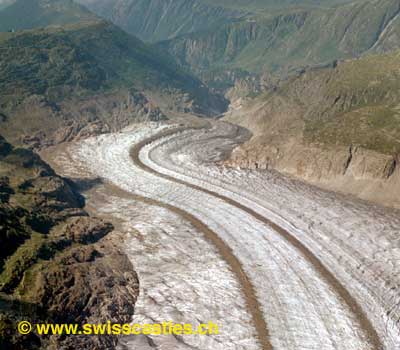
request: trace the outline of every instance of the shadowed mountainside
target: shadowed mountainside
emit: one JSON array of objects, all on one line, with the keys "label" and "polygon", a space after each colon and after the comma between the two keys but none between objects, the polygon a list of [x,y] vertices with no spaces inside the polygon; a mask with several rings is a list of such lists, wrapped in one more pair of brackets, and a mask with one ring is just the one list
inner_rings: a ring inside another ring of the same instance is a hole
[{"label": "shadowed mountainside", "polygon": [[253,91],[257,93],[258,77],[266,73],[284,77],[305,67],[330,63],[338,59],[355,58],[367,52],[384,52],[398,48],[400,25],[400,6],[397,0],[372,0],[336,1],[290,0],[281,2],[252,0],[224,1],[192,0],[188,1],[176,0],[161,1],[125,0],[112,1],[106,0],[79,0],[96,13],[112,21],[125,30],[168,51],[181,65],[192,72],[212,87],[224,91],[245,77],[256,75]]},{"label": "shadowed mountainside", "polygon": [[[72,24],[19,31],[12,33],[0,33],[0,130],[12,143],[25,144],[34,147],[66,141],[78,136],[118,129],[138,120],[158,120],[167,118],[164,114],[172,111],[187,112],[208,116],[218,115],[226,109],[227,103],[224,98],[214,95],[197,79],[181,70],[170,56],[147,45],[108,22],[98,19]],[[58,2],[50,2],[50,8],[58,7]],[[78,5],[71,3],[73,9]],[[20,21],[25,17],[21,14]]]},{"label": "shadowed mountainside", "polygon": [[265,72],[286,75],[300,68],[310,66],[329,63],[337,59],[357,57],[367,52],[382,52],[398,48],[400,40],[400,3],[396,0],[372,0],[343,5],[333,8],[292,9],[248,15],[241,19],[204,31],[183,35],[161,43],[160,47],[167,50],[185,67],[202,76],[210,72],[218,75],[228,70],[236,70],[259,74]]},{"label": "shadowed mountainside", "polygon": [[95,20],[96,16],[85,8],[72,0],[17,0],[0,12],[0,32],[3,32],[11,30],[20,30],[41,27],[45,27],[51,25],[61,25]]},{"label": "shadowed mountainside", "polygon": [[247,11],[239,10],[235,10],[202,1],[194,0],[121,0],[117,1],[103,0],[79,0],[78,2],[86,6],[95,13],[111,21],[128,32],[136,36],[145,41],[156,42],[161,40],[170,39],[183,34],[205,30],[221,25],[243,15]]},{"label": "shadowed mountainside", "polygon": [[229,23],[245,16],[266,11],[274,11],[280,9],[288,9],[296,7],[331,7],[339,4],[351,2],[351,0],[328,1],[324,0],[286,0],[278,2],[274,0],[220,0],[214,1],[204,0],[83,0],[77,0],[95,13],[111,21],[125,30],[146,41],[155,42],[169,39],[186,34],[216,29],[224,24]]}]

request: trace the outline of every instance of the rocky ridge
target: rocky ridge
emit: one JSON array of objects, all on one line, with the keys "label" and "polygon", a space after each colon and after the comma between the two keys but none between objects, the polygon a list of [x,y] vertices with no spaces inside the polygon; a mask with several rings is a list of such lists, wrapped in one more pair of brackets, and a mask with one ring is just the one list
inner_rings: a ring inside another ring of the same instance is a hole
[{"label": "rocky ridge", "polygon": [[[14,144],[36,147],[38,143],[42,147],[83,135],[111,131],[122,128],[133,122],[148,120],[155,121],[165,119],[168,113],[188,112],[202,116],[215,116],[226,110],[227,100],[211,91],[196,78],[179,68],[169,55],[156,49],[129,35],[114,25],[99,18],[92,14],[92,19],[75,22],[77,18],[68,16],[78,5],[70,1],[65,3],[60,8],[58,1],[35,0],[38,6],[35,16],[44,20],[38,28],[34,22],[29,30],[20,30],[0,33],[0,75],[0,132]],[[66,24],[61,21],[59,25],[44,26],[53,22],[46,21],[45,14],[51,10],[56,10],[65,15],[63,19],[72,21]],[[10,17],[16,23],[30,17],[26,11]],[[24,8],[25,0],[18,0],[12,7]]]},{"label": "rocky ridge", "polygon": [[16,334],[16,324],[21,320],[28,320],[32,323],[42,322],[59,323],[105,323],[109,321],[117,323],[129,322],[134,310],[134,306],[138,293],[138,282],[137,277],[129,261],[120,248],[111,224],[89,216],[83,208],[84,201],[71,182],[56,175],[52,169],[35,154],[27,150],[13,148],[0,136],[0,238],[2,249],[0,260],[0,347],[10,349],[70,349],[83,348],[110,349],[116,345],[116,338],[108,336],[62,336],[39,337],[33,333],[27,337]]},{"label": "rocky ridge", "polygon": [[250,129],[254,135],[251,140],[235,150],[227,164],[252,168],[276,169],[329,189],[342,191],[384,204],[399,207],[400,171],[398,166],[400,149],[400,136],[398,106],[398,52],[388,54],[367,56],[362,59],[339,62],[332,67],[307,70],[299,75],[282,83],[275,89],[256,98],[240,100],[227,115],[226,119]]}]

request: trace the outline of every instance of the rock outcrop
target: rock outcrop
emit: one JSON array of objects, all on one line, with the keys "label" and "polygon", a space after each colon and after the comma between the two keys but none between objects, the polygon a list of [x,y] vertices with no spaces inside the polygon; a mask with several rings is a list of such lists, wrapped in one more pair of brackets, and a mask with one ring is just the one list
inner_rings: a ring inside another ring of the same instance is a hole
[{"label": "rock outcrop", "polygon": [[[155,103],[150,102],[143,93],[132,91],[124,90],[117,93],[98,95],[82,99],[66,99],[55,106],[42,96],[35,95],[27,99],[12,111],[12,116],[7,123],[2,124],[4,134],[14,142],[30,149],[39,149],[64,142],[81,139],[100,134],[119,130],[133,123],[147,121],[154,121],[167,120],[166,116]],[[24,123],[28,124],[26,128],[19,127]],[[47,127],[43,127],[43,123],[47,123]],[[26,122],[27,117],[30,121]]]},{"label": "rock outcrop", "polygon": [[76,349],[80,348],[95,349],[112,349],[116,344],[116,338],[112,336],[38,336],[33,333],[28,336],[22,336],[16,333],[16,324],[21,320],[28,320],[32,322],[67,323],[81,324],[86,323],[104,323],[108,322],[123,323],[130,321],[138,293],[138,280],[131,264],[119,247],[119,240],[114,237],[112,224],[89,216],[83,208],[84,201],[72,182],[58,176],[39,156],[28,150],[22,149],[15,149],[0,136],[0,243],[2,247],[0,255],[0,347],[6,349]]}]

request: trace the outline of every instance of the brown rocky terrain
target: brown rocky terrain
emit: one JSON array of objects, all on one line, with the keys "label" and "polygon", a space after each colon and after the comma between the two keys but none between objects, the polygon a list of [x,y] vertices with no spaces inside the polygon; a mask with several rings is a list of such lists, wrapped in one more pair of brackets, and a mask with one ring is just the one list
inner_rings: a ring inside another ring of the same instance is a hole
[{"label": "brown rocky terrain", "polygon": [[39,322],[62,323],[105,323],[109,321],[117,323],[129,322],[134,310],[134,306],[138,293],[138,282],[137,277],[130,263],[119,247],[112,225],[100,219],[92,217],[83,209],[84,201],[72,182],[58,176],[39,156],[25,149],[15,149],[1,137],[0,143],[0,241],[2,248],[0,259],[0,349],[76,349],[80,348],[101,349],[112,349],[116,343],[116,338],[108,336],[63,336],[39,337],[34,334],[23,336],[16,334],[16,324],[21,320],[27,320],[33,324]]},{"label": "brown rocky terrain", "polygon": [[375,201],[386,205],[399,207],[400,171],[398,166],[400,149],[400,137],[398,104],[400,91],[398,86],[399,52],[365,57],[360,59],[340,62],[329,68],[311,69],[283,82],[280,86],[254,99],[243,99],[236,101],[235,107],[226,115],[226,120],[239,124],[251,130],[253,134],[252,139],[234,151],[227,165],[255,168],[269,168],[281,171],[329,189],[354,194],[364,199]]},{"label": "brown rocky terrain", "polygon": [[14,143],[31,148],[42,148],[48,146],[83,138],[89,136],[119,130],[134,122],[163,120],[167,118],[157,105],[149,101],[143,93],[125,90],[103,95],[100,94],[83,99],[77,98],[67,99],[57,104],[50,103],[47,99],[42,96],[36,95],[30,96],[14,109],[11,116],[2,126],[2,133]]}]

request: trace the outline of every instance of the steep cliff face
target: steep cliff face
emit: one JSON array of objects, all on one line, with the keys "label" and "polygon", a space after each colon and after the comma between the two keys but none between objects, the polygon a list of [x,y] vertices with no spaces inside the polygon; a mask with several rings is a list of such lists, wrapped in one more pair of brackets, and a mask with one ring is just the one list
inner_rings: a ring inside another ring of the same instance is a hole
[{"label": "steep cliff face", "polygon": [[248,100],[240,105],[228,115],[227,119],[250,129],[254,135],[252,139],[233,153],[229,164],[257,168],[273,168],[299,177],[327,188],[356,194],[366,199],[376,200],[387,205],[400,206],[398,195],[400,188],[400,171],[398,165],[400,149],[399,78],[400,52],[388,54],[368,56],[361,59],[339,62],[336,67],[313,69],[309,70],[283,83],[274,91],[252,100]]},{"label": "steep cliff face", "polygon": [[[230,8],[243,9],[247,9],[253,12],[264,10],[269,10],[287,8],[312,7],[327,8],[342,4],[354,2],[354,0],[283,0],[279,1],[273,0],[201,0],[206,3],[211,3]],[[367,0],[358,0],[360,2]]]},{"label": "steep cliff face", "polygon": [[252,73],[277,72],[284,75],[302,67],[329,63],[336,59],[356,57],[367,52],[381,52],[394,49],[399,47],[400,5],[396,0],[371,1],[356,2],[331,8],[288,9],[250,14],[238,20],[224,24],[208,31],[191,33],[160,43],[161,47],[169,51],[180,63],[198,74],[205,71],[222,71],[228,69],[241,69]]},{"label": "steep cliff face", "polygon": [[[318,0],[290,0],[278,2],[254,0],[220,1],[198,0],[79,0],[80,3],[99,15],[110,20],[127,32],[166,50],[179,61],[180,65],[191,71],[211,87],[219,86],[227,71],[234,71],[241,75],[246,71],[250,76],[266,72],[285,76],[304,67],[329,63],[337,59],[357,57],[367,52],[385,52],[399,47],[400,37],[400,6],[397,0],[340,0],[336,1]],[[72,23],[90,18],[92,14],[81,6],[70,1],[64,2],[57,0],[19,0],[0,13],[5,18],[1,22],[5,30],[12,28],[30,28],[34,25],[59,24]],[[228,79],[223,81],[226,90],[236,84]],[[34,13],[25,19],[14,14],[21,12]]]},{"label": "steep cliff face", "polygon": [[197,0],[120,0],[116,1],[104,0],[79,0],[80,3],[86,6],[94,12],[103,17],[108,19],[128,32],[137,36],[145,41],[154,42],[173,38],[183,34],[205,30],[209,29],[230,21],[235,18],[240,16],[245,12],[226,8],[212,3],[207,3]]},{"label": "steep cliff face", "polygon": [[275,11],[279,9],[288,9],[297,7],[320,8],[331,7],[338,4],[348,3],[354,0],[286,0],[280,1],[268,0],[155,0],[77,0],[97,14],[111,21],[130,33],[146,41],[155,42],[174,38],[185,34],[213,30],[225,24],[245,16],[266,11]]}]

